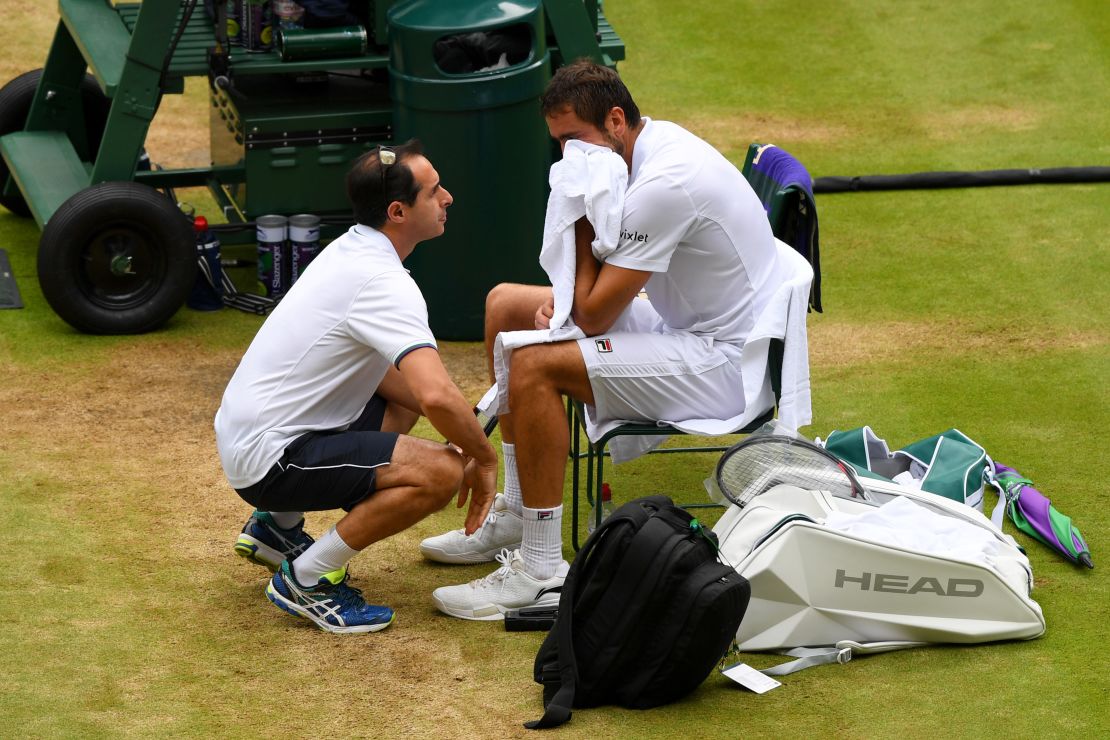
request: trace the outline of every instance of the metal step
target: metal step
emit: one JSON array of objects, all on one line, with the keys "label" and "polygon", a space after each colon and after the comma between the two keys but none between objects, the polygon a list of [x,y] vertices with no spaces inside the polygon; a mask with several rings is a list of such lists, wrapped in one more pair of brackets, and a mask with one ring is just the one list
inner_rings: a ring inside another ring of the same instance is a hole
[{"label": "metal step", "polygon": [[18,185],[38,225],[42,228],[59,206],[79,191],[89,186],[90,182],[89,168],[78,156],[65,133],[57,131],[36,131],[32,132],[16,132],[0,137],[0,152],[7,164],[13,178]]},{"label": "metal step", "polygon": [[131,36],[116,10],[103,0],[58,0],[61,18],[105,95],[112,99],[120,82],[127,57]]}]

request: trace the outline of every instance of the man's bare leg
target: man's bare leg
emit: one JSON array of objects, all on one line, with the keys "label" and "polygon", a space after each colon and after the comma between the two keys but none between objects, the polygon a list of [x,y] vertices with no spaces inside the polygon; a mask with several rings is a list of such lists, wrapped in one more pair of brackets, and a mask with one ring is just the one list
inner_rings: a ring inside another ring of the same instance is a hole
[{"label": "man's bare leg", "polygon": [[399,436],[389,464],[375,468],[375,491],[357,504],[331,529],[326,532],[292,563],[296,579],[305,586],[312,586],[325,574],[343,567],[353,556],[373,543],[402,531],[426,516],[444,507],[454,496],[462,480],[463,462],[460,454],[445,445],[413,437]]},{"label": "man's bare leg", "polygon": [[[539,308],[553,299],[551,287],[504,283],[494,287],[487,296],[485,318],[485,338],[488,368],[491,380],[495,382],[493,355],[495,340],[498,333],[502,331],[532,330],[537,328],[536,317]],[[513,415],[508,413],[500,415],[498,423],[501,431],[503,467],[505,477],[503,489],[503,503],[513,515],[520,515],[523,505],[517,467]]]},{"label": "man's bare leg", "polygon": [[[502,492],[485,524],[471,536],[465,536],[460,529],[425,539],[420,545],[424,556],[436,562],[453,563],[491,562],[502,548],[516,549],[521,541],[523,504],[517,470],[512,415],[506,414],[498,418],[501,431],[504,481]],[[531,330],[536,328],[535,320],[538,309],[551,299],[551,288],[516,284],[499,284],[487,295],[485,321],[485,340],[490,378],[494,380],[493,363],[493,350],[497,334],[502,331]],[[514,351],[514,374],[516,362]]]},{"label": "man's bare leg", "polygon": [[358,504],[336,524],[336,529],[345,542],[354,549],[359,550],[405,529],[432,513],[441,509],[453,498],[461,483],[463,468],[461,455],[444,445],[414,437],[400,436],[389,464],[376,469],[376,491]]},{"label": "man's bare leg", "polygon": [[[553,344],[533,345],[514,350],[509,385],[509,401],[513,407],[525,494],[522,516],[519,520],[523,537],[518,554],[499,559],[503,564],[496,578],[481,578],[466,584],[442,587],[433,591],[433,599],[440,610],[450,615],[470,619],[499,619],[507,609],[533,605],[555,605],[568,568],[562,558],[562,483],[569,445],[569,432],[561,396],[567,394],[592,404],[594,399],[581,353],[576,342],[558,342]],[[497,532],[502,525],[498,522],[490,531]]]},{"label": "man's bare leg", "polygon": [[509,394],[516,421],[516,449],[520,458],[519,473],[522,496],[523,531],[521,553],[525,570],[535,578],[546,579],[556,575],[562,561],[562,509],[564,473],[569,451],[570,435],[563,403],[564,394],[592,405],[594,398],[578,342],[558,342],[520,348],[514,352]]},{"label": "man's bare leg", "polygon": [[520,470],[525,505],[532,507],[558,506],[562,502],[564,473],[570,442],[563,397],[567,395],[590,405],[595,400],[578,343],[571,341],[524,347],[514,351],[510,388],[510,404],[518,421],[516,425],[516,443],[521,459],[525,461]]}]

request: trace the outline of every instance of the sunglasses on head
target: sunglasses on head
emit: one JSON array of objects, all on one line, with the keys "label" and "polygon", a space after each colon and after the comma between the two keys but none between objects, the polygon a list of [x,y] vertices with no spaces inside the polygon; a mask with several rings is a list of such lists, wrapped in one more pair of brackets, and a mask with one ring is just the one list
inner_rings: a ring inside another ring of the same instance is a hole
[{"label": "sunglasses on head", "polygon": [[386,174],[388,168],[395,164],[397,158],[395,151],[390,147],[379,144],[378,149],[379,165],[381,181],[381,189],[383,193],[385,192]]}]

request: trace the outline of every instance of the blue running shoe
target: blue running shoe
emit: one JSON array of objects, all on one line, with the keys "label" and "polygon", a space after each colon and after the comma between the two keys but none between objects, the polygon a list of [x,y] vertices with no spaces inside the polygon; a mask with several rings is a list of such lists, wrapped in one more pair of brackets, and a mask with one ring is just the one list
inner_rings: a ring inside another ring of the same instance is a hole
[{"label": "blue running shoe", "polygon": [[274,574],[266,590],[267,597],[278,607],[291,614],[309,619],[322,630],[334,633],[359,633],[379,631],[389,626],[395,618],[395,612],[389,607],[366,604],[361,591],[346,584],[347,572],[345,568],[325,574],[313,588],[307,588],[298,584],[293,576],[289,561],[285,560]]},{"label": "blue running shoe", "polygon": [[294,528],[286,530],[279,528],[269,512],[255,511],[245,524],[234,547],[235,553],[274,572],[279,569],[283,561],[295,559],[314,543],[314,539],[303,530],[304,519]]}]

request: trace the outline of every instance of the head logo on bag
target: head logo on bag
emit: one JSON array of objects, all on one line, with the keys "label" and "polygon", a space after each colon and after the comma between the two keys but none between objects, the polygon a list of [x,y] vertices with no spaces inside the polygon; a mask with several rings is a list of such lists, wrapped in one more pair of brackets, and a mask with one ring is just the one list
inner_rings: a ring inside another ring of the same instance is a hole
[{"label": "head logo on bag", "polygon": [[941,596],[978,597],[983,593],[985,587],[983,580],[958,578],[941,579],[932,577],[921,577],[910,586],[910,576],[878,573],[863,572],[858,576],[852,576],[842,569],[837,569],[833,587],[842,589],[853,585],[864,591],[907,594],[929,593]]}]

